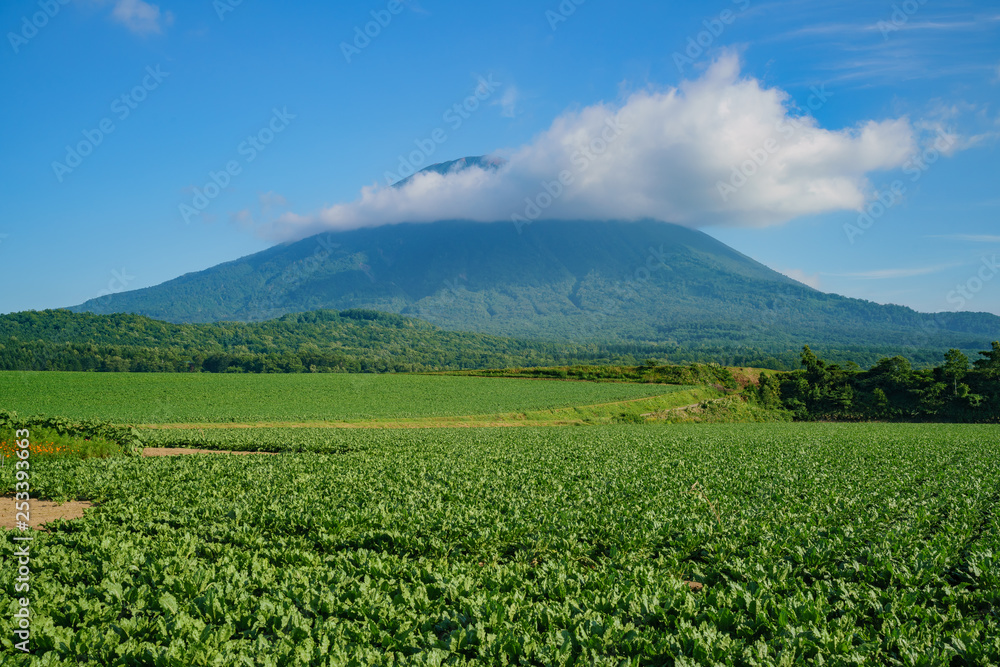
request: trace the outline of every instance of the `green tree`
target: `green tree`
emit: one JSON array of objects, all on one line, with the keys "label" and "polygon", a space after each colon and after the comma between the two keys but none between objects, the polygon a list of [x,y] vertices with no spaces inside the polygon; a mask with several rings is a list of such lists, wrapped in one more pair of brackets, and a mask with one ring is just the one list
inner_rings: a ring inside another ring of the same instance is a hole
[{"label": "green tree", "polygon": [[992,344],[992,350],[978,353],[985,358],[974,361],[974,364],[976,368],[985,372],[992,377],[1000,377],[1000,342],[994,341]]},{"label": "green tree", "polygon": [[775,375],[765,374],[760,377],[756,390],[757,397],[762,407],[769,409],[776,409],[782,407],[781,396],[781,385],[780,381]]},{"label": "green tree", "polygon": [[970,364],[968,357],[959,350],[952,348],[946,353],[944,358],[943,373],[946,378],[952,379],[953,385],[954,395],[958,397],[958,384],[968,371]]},{"label": "green tree", "polygon": [[825,362],[818,357],[811,349],[808,345],[805,345],[801,354],[801,365],[805,368],[807,378],[811,384],[816,385],[824,384],[828,377],[828,374]]},{"label": "green tree", "polygon": [[883,389],[879,388],[875,388],[872,395],[873,395],[876,413],[881,416],[887,415],[889,410],[889,401],[887,396]]}]

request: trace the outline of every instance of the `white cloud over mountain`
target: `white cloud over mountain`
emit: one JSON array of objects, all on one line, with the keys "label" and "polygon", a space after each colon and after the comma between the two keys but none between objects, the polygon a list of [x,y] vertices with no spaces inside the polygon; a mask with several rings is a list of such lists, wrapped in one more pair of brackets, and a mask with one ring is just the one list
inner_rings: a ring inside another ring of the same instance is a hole
[{"label": "white cloud over mountain", "polygon": [[[310,215],[287,214],[259,230],[268,237],[286,240],[321,232],[404,222],[428,222],[445,219],[529,222],[534,219],[656,219],[696,227],[719,225],[759,227],[782,224],[797,217],[841,210],[860,210],[871,193],[870,173],[903,167],[922,146],[922,129],[905,118],[867,121],[851,128],[823,129],[813,116],[797,111],[788,93],[741,74],[739,57],[727,53],[709,67],[702,77],[665,90],[637,92],[618,104],[601,103],[564,114],[530,143],[507,153],[508,163],[496,171],[473,168],[448,174],[422,173],[400,187],[365,186],[356,200],[335,205]],[[816,89],[807,104],[819,109],[831,95]]]}]

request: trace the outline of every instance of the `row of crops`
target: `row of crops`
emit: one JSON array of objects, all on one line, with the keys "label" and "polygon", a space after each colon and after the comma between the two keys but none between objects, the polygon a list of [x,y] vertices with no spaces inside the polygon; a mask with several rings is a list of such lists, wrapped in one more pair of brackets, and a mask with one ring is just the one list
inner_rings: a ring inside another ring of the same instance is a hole
[{"label": "row of crops", "polygon": [[[1000,518],[1000,431],[997,427],[774,424],[700,426],[608,426],[592,428],[325,432],[331,438],[325,452],[319,432],[307,434],[313,453],[239,457],[218,456],[38,462],[32,482],[45,496],[93,498],[100,504],[83,519],[38,534],[33,547],[34,665],[313,665],[421,664],[648,665],[1000,665]],[[0,618],[0,640],[10,649],[12,598]],[[13,569],[2,567],[0,589],[12,591]]]},{"label": "row of crops", "polygon": [[321,374],[287,375],[0,372],[0,394],[3,398],[3,408],[25,414],[46,414],[78,419],[99,419],[132,424],[168,423],[269,422],[327,420],[363,420],[513,413],[632,400],[680,391],[688,387],[647,384],[601,383],[545,380],[436,376]]},{"label": "row of crops", "polygon": [[[404,431],[392,429],[285,428],[222,429],[217,428],[199,429],[145,429],[140,433],[146,447],[187,448],[244,452],[305,453],[340,454],[398,447],[403,440],[410,443],[417,434],[401,435]],[[430,437],[433,430],[422,429],[418,432]]]}]

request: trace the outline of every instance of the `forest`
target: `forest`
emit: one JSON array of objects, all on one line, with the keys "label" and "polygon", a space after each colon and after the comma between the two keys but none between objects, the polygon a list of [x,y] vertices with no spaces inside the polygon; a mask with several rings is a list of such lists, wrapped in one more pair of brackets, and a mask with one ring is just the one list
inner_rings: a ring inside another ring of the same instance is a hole
[{"label": "forest", "polygon": [[[367,310],[353,309],[344,311],[322,310],[284,315],[264,322],[221,322],[201,324],[175,324],[133,314],[98,315],[60,310],[28,311],[0,316],[0,370],[32,371],[270,373],[347,372],[363,373],[414,372],[566,366],[576,364],[638,366],[652,359],[655,365],[713,364],[789,371],[799,367],[801,342],[776,346],[731,340],[728,344],[718,342],[723,332],[707,335],[704,343],[681,345],[672,337],[594,342],[519,338],[447,330],[418,318]],[[906,352],[916,368],[931,368],[938,362],[940,352],[922,347],[900,346],[887,343],[863,346],[813,345],[814,349],[834,364],[871,366],[883,358]]]},{"label": "forest", "polygon": [[763,407],[788,409],[799,421],[883,421],[1000,423],[1000,342],[992,342],[992,349],[980,352],[974,361],[958,349],[947,350],[941,363],[931,368],[917,369],[903,356],[883,358],[866,371],[854,364],[840,365],[821,360],[807,345],[801,353],[801,370],[790,373],[764,375],[754,391]]}]

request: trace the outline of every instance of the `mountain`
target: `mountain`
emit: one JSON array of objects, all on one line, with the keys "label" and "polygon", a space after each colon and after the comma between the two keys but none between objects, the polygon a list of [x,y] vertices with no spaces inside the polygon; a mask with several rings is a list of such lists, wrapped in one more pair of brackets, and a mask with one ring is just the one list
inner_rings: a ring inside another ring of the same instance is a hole
[{"label": "mountain", "polygon": [[786,352],[809,342],[819,349],[935,350],[937,355],[951,346],[975,353],[1000,337],[1000,317],[982,313],[921,314],[905,307],[878,304],[817,291],[774,271],[699,231],[653,221],[625,222],[538,221],[519,229],[512,223],[441,222],[424,224],[402,224],[324,234],[286,244],[149,288],[100,297],[70,310],[102,314],[133,313],[176,323],[269,320],[288,313],[361,308],[413,316],[447,329],[534,339],[647,343],[690,349],[711,347]]},{"label": "mountain", "polygon": [[393,187],[402,187],[417,175],[421,173],[430,172],[442,175],[464,171],[471,168],[479,168],[488,171],[494,171],[507,164],[507,160],[497,156],[472,156],[435,164],[422,169],[415,174],[405,178],[394,184]]}]

